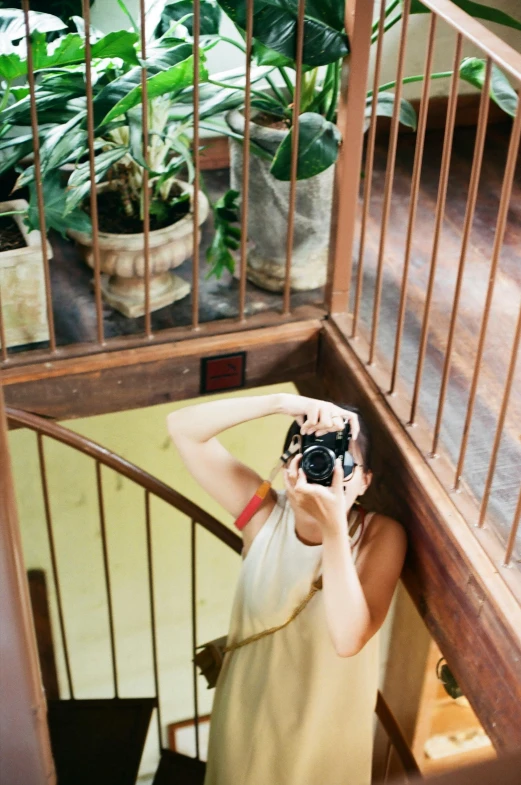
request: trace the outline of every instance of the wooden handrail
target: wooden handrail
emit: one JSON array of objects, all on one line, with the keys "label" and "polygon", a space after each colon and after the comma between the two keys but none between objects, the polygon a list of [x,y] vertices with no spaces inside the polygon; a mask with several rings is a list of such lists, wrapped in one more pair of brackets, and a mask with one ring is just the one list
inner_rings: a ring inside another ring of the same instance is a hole
[{"label": "wooden handrail", "polygon": [[400,726],[380,691],[378,691],[377,701],[375,711],[378,718],[384,729],[386,734],[395,750],[406,774],[417,775],[421,776],[421,771],[412,752]]},{"label": "wooden handrail", "polygon": [[6,407],[7,418],[9,423],[28,428],[69,446],[79,451],[121,474],[172,506],[202,526],[224,543],[240,554],[242,547],[242,540],[238,535],[196,504],[169,486],[142,469],[104,447],[81,435],[73,432],[54,422],[24,411]]}]

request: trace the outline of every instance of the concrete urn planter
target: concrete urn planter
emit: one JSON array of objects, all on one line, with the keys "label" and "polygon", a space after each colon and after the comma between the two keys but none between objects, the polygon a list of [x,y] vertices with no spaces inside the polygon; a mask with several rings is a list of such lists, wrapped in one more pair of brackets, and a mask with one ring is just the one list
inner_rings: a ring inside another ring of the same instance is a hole
[{"label": "concrete urn planter", "polygon": [[[270,172],[270,163],[251,152],[250,159],[248,230],[249,250],[247,268],[247,278],[261,288],[278,292],[284,289],[286,257],[287,226],[290,192],[290,183],[275,179]],[[315,289],[325,284],[327,272],[327,262],[335,166],[331,167],[319,175],[297,182],[293,253],[291,271],[291,289],[298,291]],[[287,134],[287,130],[273,129],[250,122],[251,139],[273,154]],[[230,138],[231,188],[242,191],[243,145]],[[235,109],[225,116],[229,127],[238,134],[244,135],[245,121],[241,112]]]},{"label": "concrete urn planter", "polygon": [[[6,347],[35,343],[49,340],[49,329],[47,315],[46,295],[41,233],[37,230],[29,231],[23,222],[23,215],[9,216],[17,226],[25,242],[25,247],[9,249],[0,252],[0,287],[3,325],[5,337]],[[29,205],[23,198],[0,203],[0,218],[2,213],[27,210]],[[45,244],[47,260],[52,258],[52,251],[50,245],[46,239]]]},{"label": "concrete urn planter", "polygon": [[[145,315],[145,277],[144,233],[122,234],[98,232],[100,269],[103,273],[101,285],[103,298],[108,304],[126,316],[134,318]],[[150,310],[155,311],[187,296],[191,285],[170,271],[180,265],[193,254],[193,215],[191,211],[173,225],[149,232],[150,266]],[[79,245],[84,259],[90,267],[94,268],[93,238],[90,234],[69,229],[68,233]],[[209,210],[208,199],[199,191],[199,227],[206,220]],[[193,187],[180,181],[179,186],[193,198]],[[108,188],[109,184],[102,184],[97,191]],[[200,230],[198,236],[200,242]]]}]

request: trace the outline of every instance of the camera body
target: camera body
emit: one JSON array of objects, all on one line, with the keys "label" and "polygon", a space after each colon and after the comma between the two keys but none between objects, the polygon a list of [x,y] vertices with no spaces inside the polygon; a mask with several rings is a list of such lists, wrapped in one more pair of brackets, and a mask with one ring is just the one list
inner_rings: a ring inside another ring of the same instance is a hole
[{"label": "camera body", "polygon": [[344,471],[344,476],[348,476],[353,470],[353,460],[349,452],[349,445],[351,434],[349,423],[345,424],[344,430],[337,432],[329,432],[321,436],[317,436],[313,434],[304,434],[301,438],[301,449],[302,455],[301,466],[308,482],[325,486],[331,486],[336,459],[341,458]]}]

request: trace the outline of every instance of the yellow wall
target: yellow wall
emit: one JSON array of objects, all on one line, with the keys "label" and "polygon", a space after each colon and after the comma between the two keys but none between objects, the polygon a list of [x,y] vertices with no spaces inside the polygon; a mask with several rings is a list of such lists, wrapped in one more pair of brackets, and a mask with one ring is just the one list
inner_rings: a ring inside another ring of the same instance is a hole
[{"label": "yellow wall", "polygon": [[[71,449],[46,439],[45,451],[61,587],[76,697],[103,697],[113,695],[105,591],[94,462]],[[153,687],[143,491],[107,468],[102,470],[117,644],[117,656],[121,696],[153,695]],[[152,501],[153,543],[163,724],[192,715],[190,596],[190,521],[158,499]],[[65,426],[106,446],[166,482],[229,525],[231,517],[196,485],[182,464],[166,433],[165,418],[170,410],[188,405],[184,402],[66,422]],[[35,435],[22,430],[10,432],[10,443],[27,569],[40,568],[47,572],[49,589],[53,590]],[[234,588],[240,564],[239,557],[204,531],[198,530],[199,643],[226,633]],[[290,420],[280,415],[236,427],[222,436],[225,446],[265,476],[280,453],[283,436]],[[68,695],[53,591],[53,628],[62,695]],[[200,684],[201,712],[209,711],[213,693]],[[281,390],[296,391],[291,384],[228,395],[250,395]],[[156,750],[152,739],[144,768],[152,768]]]}]

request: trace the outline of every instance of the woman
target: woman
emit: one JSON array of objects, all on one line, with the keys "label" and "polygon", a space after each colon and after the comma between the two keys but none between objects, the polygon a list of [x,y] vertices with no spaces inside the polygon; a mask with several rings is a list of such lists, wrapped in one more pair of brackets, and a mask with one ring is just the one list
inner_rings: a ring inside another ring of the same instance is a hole
[{"label": "woman", "polygon": [[240,514],[263,481],[256,473],[229,454],[215,437],[224,430],[244,422],[279,412],[294,417],[304,435],[342,430],[349,421],[352,435],[350,452],[356,464],[351,477],[345,479],[342,465],[336,465],[330,488],[308,483],[296,455],[285,470],[285,494],[271,491],[243,531],[243,562],[232,613],[227,652],[215,693],[205,785],[370,785],[371,754],[378,671],[378,646],[375,634],[385,619],[403,564],[406,548],[405,532],[397,522],[379,514],[363,514],[353,506],[372,481],[367,429],[354,411],[323,401],[286,393],[208,402],[172,413],[168,419],[169,431],[188,469],[203,487],[235,518]]}]

